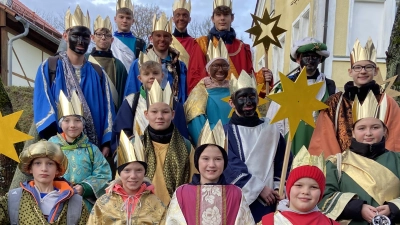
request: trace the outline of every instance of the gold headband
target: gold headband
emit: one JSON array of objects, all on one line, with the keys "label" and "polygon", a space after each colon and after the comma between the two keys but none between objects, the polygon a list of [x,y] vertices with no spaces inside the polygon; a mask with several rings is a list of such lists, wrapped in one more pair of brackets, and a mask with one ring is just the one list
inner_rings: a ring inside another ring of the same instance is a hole
[{"label": "gold headband", "polygon": [[217,8],[219,6],[226,6],[230,8],[231,10],[232,8],[232,0],[214,0],[213,9]]},{"label": "gold headband", "polygon": [[175,0],[175,1],[173,5],[173,12],[178,9],[185,9],[189,11],[190,14],[191,11],[191,0],[187,0],[189,1],[187,3],[186,0]]},{"label": "gold headband", "polygon": [[301,166],[305,166],[307,165],[311,166],[315,166],[319,168],[325,175],[326,173],[326,164],[323,153],[322,153],[318,156],[308,154],[310,153],[304,145],[297,154],[293,160],[292,167],[292,169],[294,169]]},{"label": "gold headband", "polygon": [[118,0],[116,6],[116,11],[117,11],[122,8],[127,8],[131,10],[133,14],[134,11],[134,7],[131,1],[132,0]]}]

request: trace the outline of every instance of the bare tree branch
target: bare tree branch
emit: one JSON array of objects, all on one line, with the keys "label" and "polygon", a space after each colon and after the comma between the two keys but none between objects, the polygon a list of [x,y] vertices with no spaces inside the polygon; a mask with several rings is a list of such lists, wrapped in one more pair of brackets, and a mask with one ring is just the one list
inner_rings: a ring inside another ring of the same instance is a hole
[{"label": "bare tree branch", "polygon": [[193,18],[188,27],[188,32],[192,37],[197,38],[201,36],[207,36],[210,30],[213,26],[213,24],[210,17],[205,17],[201,20],[194,20]]},{"label": "bare tree branch", "polygon": [[152,26],[153,16],[156,14],[158,18],[160,16],[162,12],[159,7],[160,6],[155,5],[151,5],[147,4],[148,5],[134,5],[135,10],[134,17],[135,21],[131,28],[131,30],[135,36],[141,38],[146,41],[147,45],[149,42],[149,36],[151,35],[152,31]]},{"label": "bare tree branch", "polygon": [[34,10],[36,15],[40,16],[40,17],[52,26],[58,31],[63,34],[65,27],[64,12],[52,12],[40,10],[36,9],[37,10]]}]

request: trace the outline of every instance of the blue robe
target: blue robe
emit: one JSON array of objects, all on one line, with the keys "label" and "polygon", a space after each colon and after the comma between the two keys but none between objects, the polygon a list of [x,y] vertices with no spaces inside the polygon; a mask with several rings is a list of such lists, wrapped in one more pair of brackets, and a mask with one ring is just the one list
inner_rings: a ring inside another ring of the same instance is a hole
[{"label": "blue robe", "polygon": [[[52,136],[62,132],[61,128],[58,125],[58,116],[57,105],[59,97],[59,94],[61,90],[66,94],[68,93],[61,59],[57,61],[56,74],[54,81],[50,85],[50,78],[49,73],[48,62],[46,59],[39,67],[36,75],[33,102],[34,121],[36,125],[40,137],[48,139]],[[81,74],[80,86],[90,109],[93,118],[93,122],[98,138],[99,146],[108,142],[111,140],[112,122],[115,116],[115,111],[111,96],[109,85],[104,73],[100,77],[90,62],[85,61],[85,62],[80,70]]]},{"label": "blue robe", "polygon": [[[125,132],[128,137],[134,135],[134,130],[133,126],[135,118],[140,117],[144,117],[144,112],[138,112],[137,107],[133,110],[132,106],[134,96],[130,96],[124,100],[118,112],[115,120],[113,124],[112,136],[111,143],[111,150],[113,154],[118,146],[121,130]],[[183,106],[181,103],[174,101],[173,106],[175,113],[174,118],[172,122],[178,130],[181,135],[188,140],[188,129],[187,129],[185,116]],[[146,94],[142,87],[140,92],[133,94],[140,94],[140,98],[144,98]],[[133,115],[134,110],[136,110],[135,117],[134,119]],[[146,128],[149,122],[147,121]],[[144,132],[144,129],[141,131]],[[138,114],[141,113],[141,115]]]},{"label": "blue robe", "polygon": [[210,126],[212,130],[220,119],[223,125],[227,124],[229,121],[228,117],[231,110],[231,106],[226,102],[221,99],[230,96],[229,88],[212,88],[210,89],[206,89],[208,95],[206,109],[206,113],[198,116],[191,120],[188,124],[188,130],[193,142],[197,147],[197,142],[201,131],[207,119],[209,120]]},{"label": "blue robe", "polygon": [[[261,221],[262,216],[275,211],[275,205],[267,206],[265,202],[259,196],[264,187],[267,186],[274,190],[279,188],[280,181],[286,144],[284,139],[277,128],[274,124],[270,125],[269,122],[264,122],[254,127],[248,127],[231,124],[226,124],[224,127],[228,140],[228,165],[223,173],[228,183],[234,184],[242,189],[256,223]],[[289,162],[288,168],[291,167],[292,155]],[[290,169],[287,172],[288,175]]]},{"label": "blue robe", "polygon": [[[124,96],[126,97],[130,94],[139,92],[142,85],[142,84],[137,77],[140,75],[138,59],[136,59],[131,66],[129,71],[127,80],[125,88],[125,92]],[[185,64],[181,61],[179,61],[180,68],[179,69],[180,72],[178,76],[179,76],[179,80],[178,87],[179,91],[178,96],[178,102],[182,103],[183,105],[187,98],[187,90],[186,79],[187,69]],[[173,83],[173,74],[169,72],[163,76],[168,76],[167,78],[171,86]]]},{"label": "blue robe", "polygon": [[[68,144],[61,135],[57,135],[50,138],[49,141],[60,145],[64,153],[68,159],[68,166],[66,172],[63,176],[64,178],[73,184],[80,184],[93,190],[89,191],[85,191],[83,195],[85,204],[89,211],[91,211],[95,200],[105,193],[105,188],[107,187],[107,183],[111,180],[111,170],[109,164],[100,151],[96,146],[90,143],[86,135],[81,136],[75,145]],[[94,196],[85,196],[86,192],[93,192]]]}]

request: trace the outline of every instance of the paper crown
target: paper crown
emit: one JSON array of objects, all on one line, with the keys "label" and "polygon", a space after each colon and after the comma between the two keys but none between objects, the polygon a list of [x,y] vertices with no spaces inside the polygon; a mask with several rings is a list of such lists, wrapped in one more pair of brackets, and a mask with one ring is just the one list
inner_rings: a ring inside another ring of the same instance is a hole
[{"label": "paper crown", "polygon": [[208,62],[214,59],[219,58],[223,58],[229,60],[229,56],[228,51],[223,41],[219,41],[217,46],[216,48],[211,40],[208,46],[207,56],[207,60]]},{"label": "paper crown", "polygon": [[77,115],[82,116],[84,115],[83,110],[83,106],[80,100],[75,91],[72,93],[71,100],[68,100],[63,91],[61,89],[59,96],[59,101],[57,106],[58,110],[58,119],[59,119],[65,116]]},{"label": "paper crown", "polygon": [[232,0],[214,0],[213,9],[217,8],[219,6],[226,6],[232,9]]},{"label": "paper crown", "polygon": [[257,89],[257,84],[254,76],[253,75],[249,75],[246,71],[242,70],[240,76],[239,74],[239,78],[236,78],[232,73],[229,83],[230,94],[234,94],[237,91],[244,88],[252,88]]},{"label": "paper crown", "polygon": [[173,5],[173,11],[174,11],[181,8],[184,9],[188,10],[190,14],[191,10],[191,0],[187,0],[189,1],[187,3],[186,0],[175,0],[174,4]]},{"label": "paper crown", "polygon": [[141,51],[139,55],[139,61],[138,59],[139,67],[143,65],[142,64],[148,61],[153,61],[161,63],[160,62],[160,58],[156,55],[154,51],[150,51],[146,53],[144,53]]},{"label": "paper crown", "polygon": [[105,28],[111,31],[112,33],[112,24],[109,17],[108,16],[103,20],[104,19],[100,16],[98,16],[94,22],[94,31],[95,31],[99,29]]},{"label": "paper crown", "polygon": [[351,61],[351,65],[359,61],[366,60],[373,61],[375,64],[377,56],[377,52],[371,38],[369,38],[364,48],[362,47],[360,41],[357,39],[353,47],[353,49],[350,56]]},{"label": "paper crown", "polygon": [[135,137],[133,145],[132,143],[127,136],[124,131],[121,131],[119,145],[117,149],[117,167],[119,167],[127,163],[135,162],[139,161],[141,162],[145,162],[144,151],[143,145],[139,136],[138,136],[135,131]]},{"label": "paper crown", "polygon": [[163,12],[160,17],[161,18],[157,19],[157,15],[155,14],[153,18],[153,32],[156,31],[165,31],[169,33],[173,32],[172,31],[172,24],[171,20],[168,20],[165,13]]},{"label": "paper crown", "polygon": [[127,8],[131,10],[133,13],[134,11],[134,7],[131,1],[132,0],[118,0],[116,6],[116,11],[117,11],[122,8]]},{"label": "paper crown", "polygon": [[377,118],[384,122],[385,120],[387,110],[388,106],[386,95],[387,94],[383,94],[381,98],[382,99],[380,103],[379,104],[375,96],[372,91],[369,91],[369,93],[361,105],[360,101],[356,95],[354,102],[353,103],[352,110],[353,122],[355,122],[361,119],[371,117]]},{"label": "paper crown", "polygon": [[154,80],[154,81],[150,90],[149,92],[148,90],[147,96],[148,106],[150,106],[155,103],[159,103],[160,102],[165,103],[172,107],[173,103],[173,94],[169,83],[168,81],[165,88],[163,91],[157,80]]},{"label": "paper crown", "polygon": [[211,128],[208,119],[202,129],[198,139],[198,146],[200,146],[206,144],[212,144],[217,145],[225,149],[226,151],[226,144],[225,146],[226,141],[224,129],[221,120],[218,121],[213,130],[211,130]]},{"label": "paper crown", "polygon": [[78,4],[73,15],[71,13],[69,7],[68,9],[65,16],[65,30],[67,30],[70,28],[77,26],[82,26],[86,27],[90,29],[90,21],[89,12],[87,12],[87,16],[84,16],[84,15],[79,5]]},{"label": "paper crown", "polygon": [[311,166],[315,166],[319,168],[325,175],[326,173],[326,161],[325,161],[323,153],[322,152],[319,156],[311,155],[310,155],[306,147],[304,145],[297,154],[293,160],[292,165],[292,170],[298,167],[303,166],[307,166],[305,165]]}]

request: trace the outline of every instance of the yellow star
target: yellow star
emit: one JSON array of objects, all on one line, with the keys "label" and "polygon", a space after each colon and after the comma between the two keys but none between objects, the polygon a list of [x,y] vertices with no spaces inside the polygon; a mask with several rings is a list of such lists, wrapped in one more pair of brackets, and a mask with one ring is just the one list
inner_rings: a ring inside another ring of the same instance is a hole
[{"label": "yellow star", "polygon": [[[258,107],[267,103],[268,103],[268,100],[263,98],[258,97],[258,102],[256,112],[257,112],[259,116],[260,114],[259,109]],[[258,95],[259,96],[263,86],[263,84],[259,84],[257,87],[257,91]],[[227,96],[227,97],[220,99],[223,101],[229,103],[229,101],[231,98],[231,96]],[[232,108],[228,116],[228,118],[231,118],[234,111],[234,109]]]},{"label": "yellow star", "polygon": [[291,141],[295,134],[299,124],[301,120],[313,127],[315,127],[313,112],[324,109],[329,107],[322,102],[315,98],[323,84],[322,82],[321,82],[310,85],[308,85],[307,80],[307,75],[305,69],[303,69],[295,82],[292,81],[283,74],[279,73],[282,85],[283,91],[279,93],[272,95],[267,96],[280,105],[280,107],[277,113],[271,121],[271,123],[277,122],[286,118],[288,119],[289,127],[289,137]]},{"label": "yellow star", "polygon": [[267,8],[264,12],[263,18],[258,17],[252,14],[250,15],[253,17],[253,21],[255,25],[255,26],[251,28],[246,31],[247,32],[255,36],[256,36],[255,42],[254,42],[253,46],[255,46],[261,43],[263,43],[265,49],[268,50],[271,43],[281,48],[281,45],[278,39],[278,36],[286,31],[286,30],[279,27],[278,26],[281,14],[273,18],[270,18]]},{"label": "yellow star", "polygon": [[377,84],[383,87],[385,93],[389,96],[394,98],[398,96],[400,96],[400,92],[393,89],[392,88],[393,85],[396,80],[398,75],[397,75],[385,80],[384,81],[379,69],[377,76],[373,77]]},{"label": "yellow star", "polygon": [[0,154],[2,154],[12,159],[17,162],[19,162],[19,159],[16,151],[14,145],[14,143],[16,143],[28,140],[33,139],[33,137],[17,130],[16,131],[15,127],[18,121],[21,116],[23,111],[20,111],[3,117],[1,113],[0,114],[0,143],[3,145],[0,149]]}]

